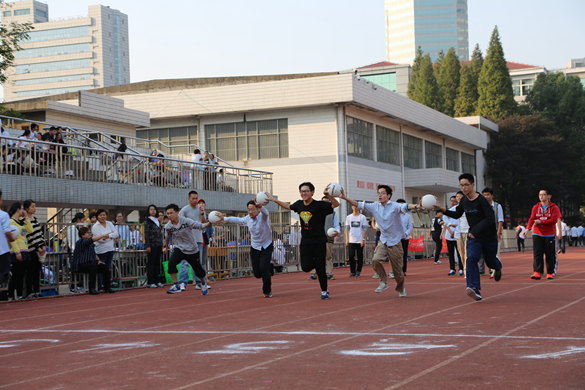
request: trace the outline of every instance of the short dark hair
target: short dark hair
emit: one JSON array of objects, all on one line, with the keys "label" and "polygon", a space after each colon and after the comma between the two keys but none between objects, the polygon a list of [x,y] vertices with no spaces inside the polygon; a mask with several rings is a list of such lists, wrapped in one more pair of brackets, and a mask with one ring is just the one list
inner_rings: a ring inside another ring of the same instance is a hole
[{"label": "short dark hair", "polygon": [[259,206],[257,206],[255,201],[253,200],[251,200],[247,202],[246,207],[250,206],[248,205],[253,205],[257,208]]},{"label": "short dark hair", "polygon": [[440,213],[444,214],[442,210],[438,209],[436,212],[436,214]]},{"label": "short dark hair", "polygon": [[196,154],[200,154],[201,153],[199,149],[195,149],[193,153]]},{"label": "short dark hair", "polygon": [[455,198],[456,200],[456,196],[451,196],[450,199],[451,199]]},{"label": "short dark hair", "polygon": [[[23,205],[25,210],[29,209],[32,204],[36,202],[31,199],[26,199],[28,200],[25,200]],[[1,198],[1,194],[0,192],[0,196]]]},{"label": "short dark hair", "polygon": [[72,224],[73,223],[77,222],[77,220],[81,219],[85,220],[85,214],[80,212],[79,212],[77,213],[76,213],[72,220]]},{"label": "short dark hair", "polygon": [[405,203],[407,202],[403,199],[399,199],[395,201],[398,203]]},{"label": "short dark hair", "polygon": [[165,207],[165,211],[170,210],[168,209],[172,209],[176,212],[180,211],[179,210],[179,206],[175,204],[169,204],[169,205]]},{"label": "short dark hair", "polygon": [[14,202],[10,207],[8,213],[11,218],[16,212],[18,210],[22,208],[22,204],[18,202]]},{"label": "short dark hair", "polygon": [[464,195],[464,194],[460,189],[459,192],[458,190],[456,194]]},{"label": "short dark hair", "polygon": [[31,129],[36,129],[34,128],[38,129],[38,125],[36,123],[32,123],[31,125]]},{"label": "short dark hair", "polygon": [[486,193],[491,193],[489,194],[493,195],[493,189],[489,187],[487,187],[482,190],[482,194],[488,192]]},{"label": "short dark hair", "polygon": [[57,129],[57,128],[53,126],[51,128],[50,126],[49,132],[54,130],[55,132]]},{"label": "short dark hair", "polygon": [[383,184],[379,184],[377,188],[378,190],[382,188],[383,189],[385,189],[386,193],[391,196],[392,196],[393,192],[390,186]]},{"label": "short dark hair", "polygon": [[154,207],[156,211],[157,216],[159,211],[156,205],[152,204],[148,206],[147,209],[147,216],[149,215],[149,211],[151,207]]},{"label": "short dark hair", "polygon": [[97,217],[97,213],[96,212],[92,212],[89,214],[89,218],[90,220],[94,217],[98,218]]},{"label": "short dark hair", "polygon": [[310,190],[311,191],[315,191],[315,187],[314,186],[311,182],[304,182],[299,185],[299,192],[303,186],[308,186]]},{"label": "short dark hair", "polygon": [[545,191],[547,195],[550,195],[548,196],[552,195],[552,193],[550,189],[542,189],[539,191]]},{"label": "short dark hair", "polygon": [[2,192],[0,189],[0,200],[2,197]]},{"label": "short dark hair", "polygon": [[82,238],[84,234],[85,235],[90,229],[87,227],[82,227],[78,229],[78,232],[79,238]]},{"label": "short dark hair", "polygon": [[104,209],[98,209],[96,212],[96,217],[100,215],[101,213],[105,213],[106,215],[107,216],[108,216],[108,212]]},{"label": "short dark hair", "polygon": [[461,181],[463,179],[467,179],[472,185],[474,182],[474,178],[472,174],[468,173],[463,173],[459,176],[458,180]]},{"label": "short dark hair", "polygon": [[188,198],[193,194],[198,195],[198,192],[194,190],[190,191],[188,194]]}]

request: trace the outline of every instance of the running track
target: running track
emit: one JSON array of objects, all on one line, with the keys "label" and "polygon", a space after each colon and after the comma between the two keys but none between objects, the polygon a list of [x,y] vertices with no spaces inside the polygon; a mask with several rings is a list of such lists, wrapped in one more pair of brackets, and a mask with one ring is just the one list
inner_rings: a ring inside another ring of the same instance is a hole
[{"label": "running track", "polygon": [[434,265],[430,259],[410,262],[406,280],[407,298],[399,298],[393,287],[379,294],[373,292],[379,282],[371,279],[373,272],[370,266],[364,267],[362,278],[348,278],[348,268],[335,270],[336,280],[330,282],[331,300],[321,301],[317,282],[307,281],[304,273],[276,275],[273,279],[273,299],[264,299],[261,294],[261,282],[253,278],[218,281],[207,296],[202,296],[190,286],[186,292],[169,296],[164,289],[133,290],[95,297],[86,295],[21,302],[1,303],[0,309],[0,389],[383,389],[458,389],[462,388],[529,389],[585,389],[585,248],[567,248],[567,254],[560,256],[558,275],[553,281],[531,279],[531,253],[503,253],[503,279],[498,283],[482,277],[484,301],[475,302],[466,296],[464,277],[447,276],[448,265]]}]

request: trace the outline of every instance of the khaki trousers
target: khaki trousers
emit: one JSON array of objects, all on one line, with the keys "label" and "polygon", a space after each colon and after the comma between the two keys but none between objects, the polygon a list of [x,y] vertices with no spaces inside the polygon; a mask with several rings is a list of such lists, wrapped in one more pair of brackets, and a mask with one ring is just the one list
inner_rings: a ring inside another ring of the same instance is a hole
[{"label": "khaki trousers", "polygon": [[[333,264],[332,253],[333,243],[327,242],[326,261],[326,273],[329,278],[333,275]],[[314,269],[312,270],[311,271],[311,275],[316,278],[317,278],[317,274],[315,269]]]},{"label": "khaki trousers", "polygon": [[388,247],[385,243],[379,242],[375,250],[372,264],[373,268],[378,275],[381,283],[388,283],[388,277],[383,264],[383,262],[388,257],[396,283],[396,292],[403,292],[404,288],[403,259],[403,249],[400,242],[393,246]]},{"label": "khaki trousers", "polygon": [[457,239],[457,246],[459,253],[461,257],[459,260],[460,261],[464,271],[464,275],[466,275],[466,271],[467,253],[466,248],[468,233],[461,233],[459,239]]}]

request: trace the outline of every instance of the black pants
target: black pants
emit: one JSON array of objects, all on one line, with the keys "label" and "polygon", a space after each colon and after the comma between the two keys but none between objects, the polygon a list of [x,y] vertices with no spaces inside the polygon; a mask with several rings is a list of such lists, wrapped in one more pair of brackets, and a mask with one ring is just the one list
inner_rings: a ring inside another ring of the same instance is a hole
[{"label": "black pants", "polygon": [[350,273],[356,274],[356,261],[355,257],[357,252],[357,272],[361,273],[363,265],[363,247],[358,243],[349,243],[348,250],[348,255],[350,266]]},{"label": "black pants", "polygon": [[179,249],[174,249],[172,253],[171,257],[168,263],[168,274],[177,274],[177,267],[181,262],[182,260],[186,260],[190,265],[193,269],[196,276],[203,280],[206,276],[206,273],[203,269],[199,260],[199,252],[192,254],[185,254]]},{"label": "black pants", "polygon": [[457,256],[459,260],[459,270],[463,270],[462,265],[461,257],[458,250],[457,245],[457,241],[454,241],[446,240],[448,251],[449,256],[450,270],[455,270],[455,253],[457,253]]},{"label": "black pants", "polygon": [[161,265],[162,247],[150,247],[150,253],[147,253],[147,262],[146,266],[147,280],[147,285],[156,284],[161,282],[160,273]]},{"label": "black pants", "polygon": [[41,264],[39,261],[38,252],[30,252],[30,261],[26,265],[26,286],[27,294],[36,293],[40,293],[40,282]]},{"label": "black pants", "polygon": [[104,286],[105,291],[107,291],[111,288],[110,281],[111,278],[110,271],[107,265],[102,263],[98,265],[96,260],[92,262],[79,264],[77,273],[89,273],[89,289],[93,291],[96,287],[96,279],[98,273],[102,275]]},{"label": "black pants", "polygon": [[316,270],[320,286],[322,291],[327,291],[326,259],[327,246],[326,242],[316,244],[300,244],[300,255],[301,267],[304,272],[310,272],[314,269]]},{"label": "black pants", "polygon": [[263,284],[262,290],[263,294],[267,295],[271,293],[271,283],[272,265],[271,261],[273,249],[273,244],[270,244],[267,248],[259,250],[252,248],[250,252],[253,271],[255,278],[262,278]]},{"label": "black pants", "polygon": [[557,258],[556,247],[556,240],[554,236],[548,237],[539,236],[533,234],[533,270],[542,274],[544,271],[544,257],[546,257],[547,274],[552,274],[556,273]]},{"label": "black pants", "polygon": [[440,255],[442,248],[442,240],[440,236],[432,236],[432,238],[436,245],[435,258],[435,262],[439,261]]},{"label": "black pants", "polygon": [[10,252],[7,252],[1,255],[0,256],[0,284],[6,283],[7,282],[9,278],[11,261],[11,256]]},{"label": "black pants", "polygon": [[525,239],[518,237],[517,236],[517,240],[518,252],[522,252],[520,251],[525,250]]},{"label": "black pants", "polygon": [[16,292],[16,297],[20,297],[23,296],[24,277],[26,272],[27,262],[30,261],[28,257],[28,253],[26,253],[27,260],[25,260],[25,252],[21,252],[23,260],[21,261],[16,260],[16,254],[11,254],[12,260],[11,266],[12,274],[9,282],[8,289],[8,297],[14,298]]},{"label": "black pants", "polygon": [[402,239],[401,242],[403,250],[403,273],[406,273],[407,269],[408,248],[409,244],[409,240],[407,239]]}]

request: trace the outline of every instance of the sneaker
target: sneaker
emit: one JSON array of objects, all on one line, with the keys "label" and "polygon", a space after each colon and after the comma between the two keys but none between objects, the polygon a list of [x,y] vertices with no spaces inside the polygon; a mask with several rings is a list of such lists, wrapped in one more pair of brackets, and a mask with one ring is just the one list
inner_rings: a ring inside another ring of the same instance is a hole
[{"label": "sneaker", "polygon": [[350,273],[349,277],[356,277],[356,273]]},{"label": "sneaker", "polygon": [[184,283],[179,283],[179,286],[181,291],[185,291],[186,289],[186,284]]},{"label": "sneaker", "polygon": [[434,262],[434,264],[439,265],[440,264],[444,264],[440,261],[438,260]]},{"label": "sneaker", "polygon": [[538,272],[534,272],[534,273],[531,277],[531,279],[540,280],[541,278],[541,274]]},{"label": "sneaker", "polygon": [[327,291],[322,291],[321,295],[321,299],[329,299],[330,297],[329,292]]},{"label": "sneaker", "polygon": [[376,273],[375,273],[372,278],[373,279],[378,279],[379,277],[380,276]]},{"label": "sneaker", "polygon": [[392,279],[394,279],[394,276],[393,272],[390,272],[388,276]]},{"label": "sneaker", "polygon": [[201,294],[203,295],[207,295],[208,293],[208,286],[206,285],[202,285],[201,288]]},{"label": "sneaker", "polygon": [[195,290],[201,290],[202,288],[200,284],[196,284],[195,286]]},{"label": "sneaker", "polygon": [[265,298],[272,298],[272,294],[270,292],[269,294],[265,294],[264,297]]},{"label": "sneaker", "polygon": [[155,288],[159,287],[155,284],[152,284],[147,287],[151,288]]},{"label": "sneaker", "polygon": [[462,276],[464,275],[463,270],[460,269],[459,271],[459,275]]},{"label": "sneaker", "polygon": [[312,280],[316,280],[318,279],[314,276],[313,275],[309,276],[307,280],[312,281]]},{"label": "sneaker", "polygon": [[448,276],[452,276],[457,274],[456,273],[455,270],[450,270],[450,273],[449,271]]},{"label": "sneaker", "polygon": [[478,301],[482,300],[482,297],[478,289],[474,287],[473,288],[467,287],[466,292],[468,296],[476,301]]},{"label": "sneaker", "polygon": [[551,280],[555,278],[554,277],[553,274],[547,274],[547,279]]},{"label": "sneaker", "polygon": [[493,274],[493,277],[496,282],[497,282],[501,279],[502,273],[501,269],[499,270],[495,270]]},{"label": "sneaker", "polygon": [[332,275],[331,275],[327,277],[329,278],[327,279],[332,280],[336,280],[336,278]]},{"label": "sneaker", "polygon": [[400,298],[405,297],[407,297],[406,291],[404,287],[402,292],[399,292],[399,296]]},{"label": "sneaker", "polygon": [[362,276],[361,275],[360,272],[356,272],[355,276],[358,277]]},{"label": "sneaker", "polygon": [[386,283],[380,283],[379,287],[375,290],[376,293],[380,293],[389,288],[388,284]]},{"label": "sneaker", "polygon": [[163,284],[159,282],[158,284],[157,282],[157,287],[161,288],[165,286]]},{"label": "sneaker", "polygon": [[491,272],[489,278],[492,279],[494,278],[494,274],[492,273]]},{"label": "sneaker", "polygon": [[177,284],[173,284],[173,286],[168,290],[167,291],[168,294],[172,294],[179,293],[182,291],[179,285]]}]

